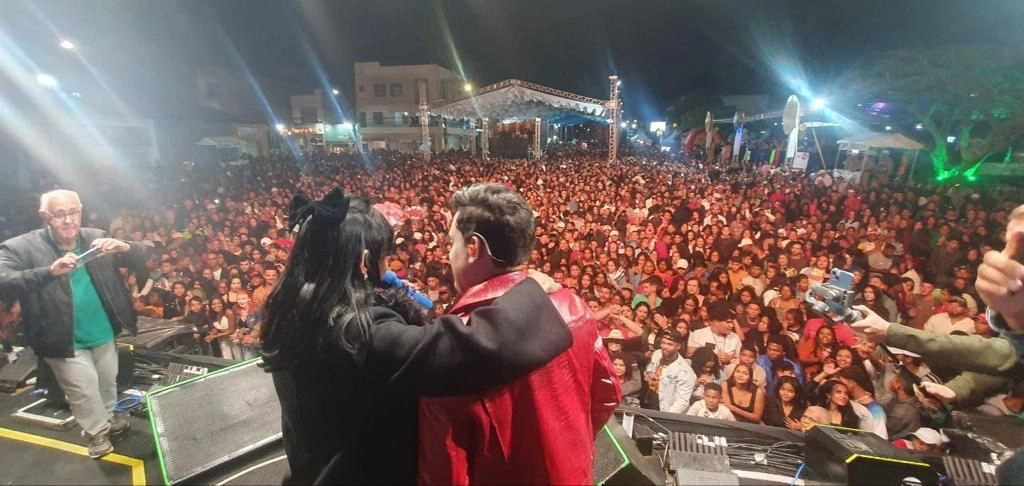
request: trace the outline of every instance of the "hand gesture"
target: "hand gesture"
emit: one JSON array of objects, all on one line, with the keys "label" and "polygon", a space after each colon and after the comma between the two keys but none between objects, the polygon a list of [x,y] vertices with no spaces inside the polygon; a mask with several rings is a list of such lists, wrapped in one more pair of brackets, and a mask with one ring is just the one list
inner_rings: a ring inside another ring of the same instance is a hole
[{"label": "hand gesture", "polygon": [[829,361],[824,364],[823,370],[825,374],[830,376],[834,375],[838,372],[838,368],[835,362]]},{"label": "hand gesture", "polygon": [[668,326],[669,322],[667,317],[661,314],[657,313],[655,313],[653,317],[660,327],[665,328]]},{"label": "hand gesture", "polygon": [[849,324],[850,327],[857,336],[869,341],[879,344],[884,342],[891,324],[866,306],[861,305],[853,306],[853,308],[862,313],[865,317],[858,321]]},{"label": "hand gesture", "polygon": [[130,250],[130,245],[123,241],[112,238],[100,238],[92,241],[92,247],[99,248],[103,254],[114,253],[121,253]]},{"label": "hand gesture", "polygon": [[[926,406],[937,409],[945,405],[951,404],[955,402],[957,398],[956,393],[947,386],[930,382],[923,382],[919,388],[915,386],[914,391],[919,401]],[[922,394],[920,388],[923,388],[930,394],[941,400],[941,403],[933,399],[927,397]]]},{"label": "hand gesture", "polygon": [[556,292],[562,288],[561,285],[556,282],[549,276],[541,272],[534,270],[528,270],[528,277],[534,280],[543,288],[546,293],[550,294]]},{"label": "hand gesture", "polygon": [[784,417],[784,423],[787,428],[793,430],[800,431],[803,427],[800,421],[792,419],[788,417]]},{"label": "hand gesture", "polygon": [[59,277],[73,271],[77,264],[77,258],[75,254],[69,252],[52,263],[49,270],[54,277]]},{"label": "hand gesture", "polygon": [[992,308],[1001,314],[1011,328],[1019,330],[1024,329],[1024,300],[1019,293],[1024,286],[1024,266],[1015,259],[1024,245],[1024,231],[1008,232],[1006,247],[1000,252],[992,250],[985,254],[982,264],[979,268],[976,284],[976,288],[982,300]]}]

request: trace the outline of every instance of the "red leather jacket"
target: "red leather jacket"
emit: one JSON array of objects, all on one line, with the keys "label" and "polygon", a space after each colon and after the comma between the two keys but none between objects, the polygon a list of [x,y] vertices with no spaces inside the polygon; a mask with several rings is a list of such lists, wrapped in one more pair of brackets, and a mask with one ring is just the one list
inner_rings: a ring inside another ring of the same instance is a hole
[{"label": "red leather jacket", "polygon": [[[573,346],[541,368],[507,386],[476,396],[420,400],[419,442],[419,483],[426,484],[593,484],[594,437],[612,415],[621,398],[621,389],[598,333],[594,316],[584,301],[565,289],[548,295],[569,327],[573,338]],[[526,277],[521,271],[495,277],[467,290],[450,312],[465,317],[473,308],[490,302]],[[538,326],[552,324],[537,322]]]}]

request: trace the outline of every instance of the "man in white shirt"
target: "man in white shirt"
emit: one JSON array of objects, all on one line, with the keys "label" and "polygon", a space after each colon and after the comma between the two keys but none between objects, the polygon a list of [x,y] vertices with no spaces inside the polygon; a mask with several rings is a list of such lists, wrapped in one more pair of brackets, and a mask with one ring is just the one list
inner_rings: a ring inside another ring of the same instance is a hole
[{"label": "man in white shirt", "polygon": [[650,390],[658,396],[659,411],[683,414],[688,410],[697,379],[689,363],[680,354],[684,339],[680,331],[674,328],[668,328],[660,333],[660,348],[653,353],[645,373]]},{"label": "man in white shirt", "polygon": [[712,346],[722,365],[727,365],[738,358],[742,346],[742,342],[737,334],[733,332],[735,317],[733,312],[726,303],[715,303],[708,309],[708,326],[691,333],[687,346],[687,357],[691,356],[699,347]]},{"label": "man in white shirt", "polygon": [[924,330],[938,334],[948,335],[955,331],[961,331],[969,335],[975,334],[974,320],[967,313],[967,305],[965,299],[960,296],[952,296],[946,306],[946,312],[939,313],[934,315],[927,320],[924,325]]},{"label": "man in white shirt", "polygon": [[713,382],[704,385],[703,399],[692,404],[687,412],[687,415],[705,418],[711,418],[723,420],[736,421],[735,417],[727,407],[720,406],[720,402],[722,397],[722,390],[721,385]]}]

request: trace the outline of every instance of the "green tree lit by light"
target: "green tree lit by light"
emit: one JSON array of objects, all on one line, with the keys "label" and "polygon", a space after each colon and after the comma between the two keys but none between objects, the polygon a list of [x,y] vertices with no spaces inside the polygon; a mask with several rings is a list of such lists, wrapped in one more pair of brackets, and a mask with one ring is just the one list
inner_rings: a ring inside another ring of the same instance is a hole
[{"label": "green tree lit by light", "polygon": [[[976,182],[978,170],[991,156],[1004,153],[1015,140],[1024,136],[1024,46],[991,46],[977,45],[953,48],[899,50],[885,54],[853,69],[845,79],[859,100],[885,101],[895,103],[909,112],[920,128],[905,134],[922,142],[930,159],[936,182],[949,182],[960,178]],[[948,142],[947,137],[955,137],[955,142]]]}]

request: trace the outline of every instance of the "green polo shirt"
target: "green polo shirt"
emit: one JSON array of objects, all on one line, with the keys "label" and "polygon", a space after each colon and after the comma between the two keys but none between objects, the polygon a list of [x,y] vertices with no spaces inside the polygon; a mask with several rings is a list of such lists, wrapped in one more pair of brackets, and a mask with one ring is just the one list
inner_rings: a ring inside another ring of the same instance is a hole
[{"label": "green polo shirt", "polygon": [[[89,275],[84,266],[71,271],[71,280],[73,307],[75,349],[86,349],[96,347],[112,341],[115,337],[112,324]],[[75,248],[74,253],[81,254],[80,245]]]}]

